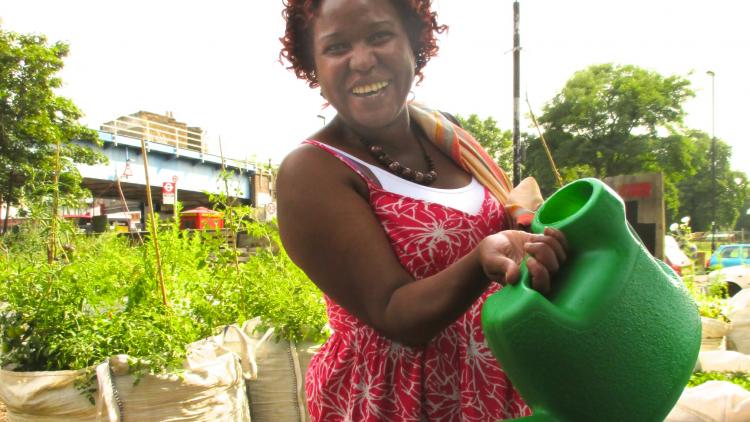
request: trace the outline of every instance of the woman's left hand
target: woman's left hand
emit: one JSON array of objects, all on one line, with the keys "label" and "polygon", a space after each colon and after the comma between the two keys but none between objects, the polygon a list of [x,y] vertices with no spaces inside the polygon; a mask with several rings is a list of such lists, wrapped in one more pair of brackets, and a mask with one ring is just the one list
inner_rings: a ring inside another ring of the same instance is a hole
[{"label": "woman's left hand", "polygon": [[520,278],[520,264],[525,255],[529,255],[526,264],[531,277],[532,287],[544,295],[551,290],[551,280],[553,276],[567,259],[567,241],[564,234],[560,231],[550,227],[546,227],[543,234],[536,234],[512,230],[508,230],[486,237],[480,245],[480,261],[487,276],[495,280],[502,280],[506,283],[515,284]]}]

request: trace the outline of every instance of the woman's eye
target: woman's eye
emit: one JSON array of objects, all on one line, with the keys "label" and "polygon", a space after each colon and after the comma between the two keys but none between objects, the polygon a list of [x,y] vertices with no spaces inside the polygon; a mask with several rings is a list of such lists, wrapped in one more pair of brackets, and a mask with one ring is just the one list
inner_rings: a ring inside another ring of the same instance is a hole
[{"label": "woman's eye", "polygon": [[391,38],[392,34],[389,32],[382,31],[372,34],[369,38],[370,42],[377,43],[381,43],[386,41]]},{"label": "woman's eye", "polygon": [[328,45],[324,50],[325,55],[326,54],[340,54],[346,51],[348,46],[344,43],[336,43],[334,44]]}]

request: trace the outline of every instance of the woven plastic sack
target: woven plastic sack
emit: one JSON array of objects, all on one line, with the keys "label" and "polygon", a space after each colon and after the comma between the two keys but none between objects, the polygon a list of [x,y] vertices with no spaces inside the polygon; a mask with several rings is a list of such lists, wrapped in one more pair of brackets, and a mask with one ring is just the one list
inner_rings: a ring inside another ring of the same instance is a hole
[{"label": "woven plastic sack", "polygon": [[728,300],[727,306],[727,315],[731,322],[730,329],[726,336],[727,342],[727,349],[731,350],[735,350],[745,354],[750,354],[750,289],[744,289]]},{"label": "woven plastic sack", "polygon": [[[199,346],[194,347],[189,351],[185,369],[177,374],[144,376],[136,386],[127,364],[128,358],[124,355],[115,356],[94,368],[97,386],[95,407],[74,386],[75,379],[87,370],[71,371],[21,372],[0,371],[0,401],[6,402],[8,422],[55,421],[86,421],[119,422],[124,420],[144,422],[157,421],[250,421],[243,374],[249,377],[253,376],[250,356],[246,356],[242,363],[236,354],[225,348],[217,338],[212,338]],[[239,327],[233,327],[233,331],[240,332]]]},{"label": "woven plastic sack", "polygon": [[6,404],[7,412],[6,416],[9,422],[26,422],[67,421],[94,422],[98,421],[96,407],[73,386],[77,378],[84,375],[87,370],[69,371],[18,372],[7,370],[0,370],[0,401]]},{"label": "woven plastic sack", "polygon": [[743,289],[735,295],[728,299],[727,304],[727,309],[726,313],[731,322],[737,319],[746,319],[750,313],[750,289]]},{"label": "woven plastic sack", "polygon": [[700,351],[726,350],[726,346],[725,337],[730,328],[730,324],[717,319],[705,317],[701,317],[702,332],[701,345]]},{"label": "woven plastic sack", "polygon": [[717,319],[705,317],[701,317],[702,337],[707,338],[720,338],[725,336],[729,332],[730,325],[723,321]]},{"label": "woven plastic sack", "polygon": [[[243,331],[250,339],[257,364],[257,377],[247,381],[248,398],[253,422],[307,422],[311,420],[307,410],[304,384],[306,371],[310,361],[320,345],[310,342],[292,342],[281,339],[274,335],[274,329],[258,330],[261,321],[256,318],[243,324]],[[226,345],[231,348],[231,341]]]},{"label": "woven plastic sack", "polygon": [[698,364],[696,370],[707,372],[719,371],[720,372],[750,372],[750,355],[746,355],[735,351],[726,351],[718,350],[716,351],[701,351],[699,355]]},{"label": "woven plastic sack", "polygon": [[666,418],[665,422],[745,422],[750,421],[750,393],[739,386],[725,381],[709,381],[696,387],[686,388],[674,408]]}]

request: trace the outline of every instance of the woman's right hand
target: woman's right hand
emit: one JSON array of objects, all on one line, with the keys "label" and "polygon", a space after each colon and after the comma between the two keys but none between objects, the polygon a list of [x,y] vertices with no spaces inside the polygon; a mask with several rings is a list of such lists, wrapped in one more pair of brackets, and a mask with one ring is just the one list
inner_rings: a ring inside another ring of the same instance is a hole
[{"label": "woman's right hand", "polygon": [[520,276],[520,265],[525,255],[529,255],[526,262],[528,270],[531,276],[532,287],[544,295],[550,291],[552,277],[566,260],[567,256],[567,240],[562,232],[550,227],[546,227],[543,234],[536,234],[512,230],[503,231],[489,236],[482,240],[478,246],[479,260],[484,272],[489,279],[504,283],[516,284]]}]

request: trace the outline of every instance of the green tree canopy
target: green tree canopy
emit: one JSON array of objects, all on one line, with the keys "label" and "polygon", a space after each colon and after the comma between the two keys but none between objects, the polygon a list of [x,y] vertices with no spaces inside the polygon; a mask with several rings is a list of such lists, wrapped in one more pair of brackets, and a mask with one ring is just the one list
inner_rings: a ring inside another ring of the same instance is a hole
[{"label": "green tree canopy", "polygon": [[[693,151],[690,140],[683,135],[684,102],[694,95],[688,80],[680,76],[665,77],[655,72],[630,65],[602,64],[575,73],[558,94],[546,105],[538,119],[562,177],[568,182],[581,177],[591,176],[601,178],[623,174],[646,172],[664,172],[667,206],[674,211],[680,206],[676,185],[682,178],[695,172],[690,158]],[[537,177],[544,191],[548,193],[554,189],[554,180],[547,157],[539,140],[532,137],[527,139],[527,172]]]},{"label": "green tree canopy", "polygon": [[81,195],[80,177],[73,163],[84,163],[91,164],[103,161],[104,157],[91,149],[75,144],[72,140],[99,142],[96,132],[77,123],[82,114],[72,101],[54,92],[62,85],[62,80],[56,75],[63,67],[69,48],[67,44],[60,42],[49,44],[45,36],[21,34],[0,29],[0,203],[18,204],[23,195],[45,197],[49,192],[48,188],[54,168],[54,152],[59,143],[61,149],[62,169],[60,188],[62,192],[74,195]]},{"label": "green tree canopy", "polygon": [[512,169],[512,132],[509,130],[503,130],[497,127],[497,122],[491,117],[482,120],[475,114],[471,114],[467,119],[457,114],[456,118],[464,129],[471,133],[474,137],[502,169],[510,173]]},{"label": "green tree canopy", "polygon": [[592,66],[582,71],[576,72],[552,102],[544,107],[544,111],[538,122],[552,131],[567,134],[576,144],[579,160],[592,166],[598,177],[626,173],[643,160],[649,160],[649,141],[659,138],[660,132],[673,133],[682,127],[684,115],[683,103],[695,94],[689,88],[690,81],[680,76],[664,77],[660,74],[630,65],[622,66],[605,64]]},{"label": "green tree canopy", "polygon": [[711,154],[711,139],[706,133],[699,131],[688,131],[687,136],[692,142],[691,164],[694,169],[694,173],[676,183],[679,193],[679,210],[674,214],[691,217],[691,226],[694,231],[711,231],[712,214],[715,206],[717,228],[721,230],[732,230],[739,219],[741,208],[748,198],[747,193],[748,186],[747,177],[744,173],[731,170],[730,165],[731,147],[720,139],[716,139],[716,179],[715,190],[712,181]]}]

